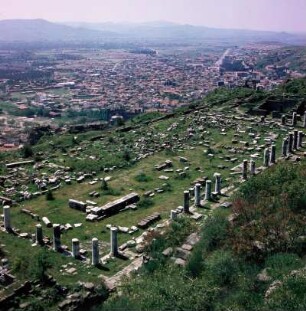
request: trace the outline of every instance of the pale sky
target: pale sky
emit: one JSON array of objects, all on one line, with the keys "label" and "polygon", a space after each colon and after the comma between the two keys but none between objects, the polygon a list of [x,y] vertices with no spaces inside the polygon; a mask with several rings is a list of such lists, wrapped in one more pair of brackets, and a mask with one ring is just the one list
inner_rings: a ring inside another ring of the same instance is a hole
[{"label": "pale sky", "polygon": [[41,18],[57,22],[81,21],[92,22],[142,22],[163,20],[185,24],[202,25],[211,27],[265,30],[296,32],[306,32],[306,0],[0,0],[0,20],[5,19],[15,19],[20,18],[24,19]]}]

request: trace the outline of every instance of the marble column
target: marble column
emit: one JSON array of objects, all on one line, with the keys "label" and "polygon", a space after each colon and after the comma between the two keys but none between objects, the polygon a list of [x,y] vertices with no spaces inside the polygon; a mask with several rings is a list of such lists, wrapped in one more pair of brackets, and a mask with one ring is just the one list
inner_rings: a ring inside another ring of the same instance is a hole
[{"label": "marble column", "polygon": [[206,180],[205,193],[205,200],[211,200],[211,194],[212,190],[211,189],[212,181],[210,180]]},{"label": "marble column", "polygon": [[36,227],[36,234],[35,236],[36,240],[36,244],[42,244],[43,242],[43,231],[42,226],[41,224],[37,224]]},{"label": "marble column", "polygon": [[72,255],[74,258],[78,258],[80,254],[80,244],[78,239],[77,238],[73,238],[72,241]]},{"label": "marble column", "polygon": [[53,224],[53,248],[55,251],[59,251],[61,248],[61,236],[60,225],[58,224]]},{"label": "marble column", "polygon": [[184,191],[184,206],[183,204],[184,211],[185,213],[189,213],[189,191]]},{"label": "marble column", "polygon": [[281,123],[282,125],[286,125],[286,116],[284,115],[282,115],[281,119]]},{"label": "marble column", "polygon": [[250,160],[250,174],[254,176],[256,173],[256,164],[254,160]]},{"label": "marble column", "polygon": [[4,223],[4,227],[7,231],[11,230],[11,225],[10,210],[10,206],[6,205],[7,206],[3,206]]},{"label": "marble column", "polygon": [[270,160],[270,164],[275,164],[276,160],[276,146],[274,145],[271,146]]},{"label": "marble column", "polygon": [[301,148],[303,147],[303,141],[304,133],[301,131],[299,131],[298,136],[298,147]]},{"label": "marble column", "polygon": [[288,140],[288,149],[289,153],[292,153],[293,151],[293,133],[289,133]]},{"label": "marble column", "polygon": [[221,194],[221,175],[220,173],[216,173],[214,174],[215,180],[215,191],[217,194]]},{"label": "marble column", "polygon": [[171,210],[170,213],[170,219],[172,220],[176,220],[177,219],[177,215],[178,215],[176,210]]},{"label": "marble column", "polygon": [[117,235],[118,231],[117,227],[111,227],[110,232],[110,237],[111,249],[111,253],[113,256],[117,256],[118,254],[118,246]]},{"label": "marble column", "polygon": [[298,130],[294,130],[293,135],[293,149],[296,150],[298,149]]},{"label": "marble column", "polygon": [[270,166],[269,165],[269,161],[270,153],[268,148],[265,148],[264,153],[264,158],[263,165],[266,167]]},{"label": "marble column", "polygon": [[242,167],[242,175],[243,179],[247,179],[248,162],[247,160],[243,160]]},{"label": "marble column", "polygon": [[295,112],[293,112],[292,117],[292,126],[295,126],[297,123],[297,113]]},{"label": "marble column", "polygon": [[195,191],[195,206],[200,206],[200,198],[201,200],[200,194],[200,190],[201,186],[198,182],[196,185],[195,183],[194,193]]},{"label": "marble column", "polygon": [[283,139],[282,148],[282,156],[285,157],[287,156],[288,146],[288,141],[285,137],[285,139]]},{"label": "marble column", "polygon": [[97,238],[93,238],[92,241],[92,264],[93,266],[97,266],[99,263],[99,245],[98,240]]}]

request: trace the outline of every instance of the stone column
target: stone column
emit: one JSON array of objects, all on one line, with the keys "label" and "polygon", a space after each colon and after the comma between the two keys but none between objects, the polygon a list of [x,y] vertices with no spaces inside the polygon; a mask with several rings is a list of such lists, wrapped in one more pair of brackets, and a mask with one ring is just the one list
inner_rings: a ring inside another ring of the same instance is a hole
[{"label": "stone column", "polygon": [[282,156],[285,157],[287,156],[288,145],[288,141],[285,137],[285,139],[283,139],[282,148]]},{"label": "stone column", "polygon": [[187,213],[189,212],[189,191],[184,191],[184,202],[183,209],[184,207],[184,212]]},{"label": "stone column", "polygon": [[276,160],[276,146],[274,145],[271,146],[270,160],[270,164],[275,164]]},{"label": "stone column", "polygon": [[293,151],[293,133],[289,133],[288,140],[288,149],[289,153],[292,153]]},{"label": "stone column", "polygon": [[171,210],[170,215],[170,219],[172,220],[176,220],[177,218],[177,211],[175,210]]},{"label": "stone column", "polygon": [[198,183],[196,184],[195,185],[194,191],[195,193],[195,206],[200,206],[200,189],[201,185]]},{"label": "stone column", "polygon": [[295,112],[293,112],[292,117],[292,126],[295,126],[297,122],[297,113]]},{"label": "stone column", "polygon": [[247,179],[247,174],[248,162],[247,160],[243,160],[242,167],[242,175],[243,179]]},{"label": "stone column", "polygon": [[298,147],[303,147],[303,139],[304,133],[301,131],[299,131],[298,134]]},{"label": "stone column", "polygon": [[211,180],[206,180],[205,193],[205,200],[211,200],[211,187],[212,183]]},{"label": "stone column", "polygon": [[264,153],[264,158],[263,165],[266,167],[270,166],[269,165],[269,155],[270,153],[268,148],[265,148]]},{"label": "stone column", "polygon": [[118,254],[118,246],[117,235],[118,229],[115,227],[111,227],[110,232],[111,233],[110,236],[111,249],[111,253],[113,256],[117,256]]},{"label": "stone column", "polygon": [[256,164],[254,160],[250,160],[250,174],[254,176],[256,173]]},{"label": "stone column", "polygon": [[294,130],[293,135],[293,149],[296,150],[298,149],[298,130]]},{"label": "stone column", "polygon": [[11,231],[11,227],[10,210],[10,206],[7,205],[3,207],[4,221],[4,226],[5,230],[9,231],[10,229]]},{"label": "stone column", "polygon": [[194,196],[194,187],[190,187],[189,190],[189,196],[192,197]]},{"label": "stone column", "polygon": [[98,240],[97,238],[93,238],[92,241],[92,265],[97,266],[99,263],[99,245]]},{"label": "stone column", "polygon": [[53,248],[55,251],[59,251],[61,247],[61,236],[60,225],[58,224],[53,224]]},{"label": "stone column", "polygon": [[72,241],[72,255],[74,258],[78,258],[80,254],[79,252],[80,250],[80,244],[78,239],[77,238],[73,238]]},{"label": "stone column", "polygon": [[306,111],[304,112],[303,123],[303,127],[306,128]]},{"label": "stone column", "polygon": [[282,115],[281,119],[281,123],[282,125],[286,125],[286,116],[284,115]]},{"label": "stone column", "polygon": [[36,227],[36,236],[35,234],[36,240],[36,244],[42,244],[43,242],[43,235],[42,226],[41,224],[37,224]]},{"label": "stone column", "polygon": [[216,173],[214,174],[215,180],[215,192],[219,194],[221,194],[221,175],[220,173]]}]

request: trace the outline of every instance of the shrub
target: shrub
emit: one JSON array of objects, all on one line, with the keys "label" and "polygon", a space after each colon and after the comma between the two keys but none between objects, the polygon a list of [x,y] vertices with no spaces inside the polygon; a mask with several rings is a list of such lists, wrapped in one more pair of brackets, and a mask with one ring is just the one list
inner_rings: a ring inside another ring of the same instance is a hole
[{"label": "shrub", "polygon": [[25,144],[21,150],[21,155],[23,158],[27,158],[32,157],[34,153],[32,148],[31,146],[26,144],[26,146]]},{"label": "shrub", "polygon": [[187,263],[186,268],[187,274],[194,278],[197,277],[199,277],[203,269],[204,264],[203,261],[203,256],[200,248],[198,247],[193,250],[191,255]]},{"label": "shrub", "polygon": [[205,264],[205,273],[210,275],[210,278],[219,286],[232,285],[237,281],[238,275],[239,267],[238,269],[237,259],[233,256],[231,252],[222,250],[219,250],[214,252],[206,259]]},{"label": "shrub", "polygon": [[225,216],[220,211],[209,218],[207,220],[202,230],[202,235],[201,242],[200,242],[204,250],[209,251],[211,251],[221,246],[226,241],[228,232],[229,225],[228,221]]},{"label": "shrub", "polygon": [[152,178],[151,177],[146,175],[145,173],[141,172],[139,173],[135,176],[135,180],[139,182],[147,182],[152,180]]},{"label": "shrub", "polygon": [[145,198],[147,197],[143,198],[138,202],[137,206],[140,208],[148,208],[154,205],[154,201],[150,198]]}]

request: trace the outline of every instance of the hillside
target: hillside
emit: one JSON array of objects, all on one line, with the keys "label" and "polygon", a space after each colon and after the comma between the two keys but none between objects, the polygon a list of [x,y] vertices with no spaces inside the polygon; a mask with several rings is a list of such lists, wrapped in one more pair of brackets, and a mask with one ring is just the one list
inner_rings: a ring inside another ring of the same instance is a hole
[{"label": "hillside", "polygon": [[275,66],[284,66],[291,70],[296,70],[302,73],[306,73],[306,47],[296,47],[292,46],[294,47],[289,47],[277,49],[272,53],[268,56],[261,57],[258,62],[257,67],[262,69],[269,65],[273,64]]},{"label": "hillside", "polygon": [[[118,287],[122,296],[114,294],[99,310],[170,310],[285,310],[303,310],[306,305],[304,297],[305,285],[305,193],[305,142],[296,140],[295,149],[282,148],[283,141],[294,130],[306,133],[303,120],[299,115],[292,125],[292,109],[285,112],[286,122],[278,117],[250,115],[243,108],[244,104],[258,106],[262,99],[286,92],[287,97],[305,93],[305,79],[290,82],[276,91],[264,93],[244,88],[230,90],[220,89],[211,93],[205,100],[177,110],[172,114],[160,116],[153,114],[141,115],[129,121],[123,126],[79,133],[45,131],[36,145],[26,145],[20,150],[1,154],[0,196],[3,202],[10,205],[10,226],[7,230],[1,221],[0,258],[9,265],[0,270],[0,275],[13,275],[6,284],[0,283],[0,306],[5,309],[44,310],[76,310],[100,304]],[[105,212],[110,204],[130,194],[138,194],[139,200],[109,214]],[[92,238],[99,238],[99,264],[92,264]],[[118,254],[113,252],[115,245],[112,227],[117,227]],[[80,249],[79,256],[74,256],[73,239],[78,239]],[[86,209],[76,209],[69,203],[69,199],[75,200]],[[37,225],[41,225],[44,238],[37,242]],[[60,228],[60,237],[56,236],[52,224]],[[27,291],[22,295],[16,288],[23,288],[25,283]],[[132,271],[132,278],[124,283],[125,276]]]},{"label": "hillside", "polygon": [[94,310],[202,310],[305,310],[306,304],[304,292],[306,288],[305,251],[305,223],[306,185],[304,177],[306,167],[305,162],[299,165],[281,163],[244,184],[234,197],[232,209],[220,208],[214,211],[206,220],[201,228],[201,238],[184,268],[174,267],[170,260],[160,255],[166,248],[172,245],[174,229],[163,236],[157,236],[148,251],[151,261],[131,280],[124,282],[120,288],[121,294],[113,297],[103,306]]}]

